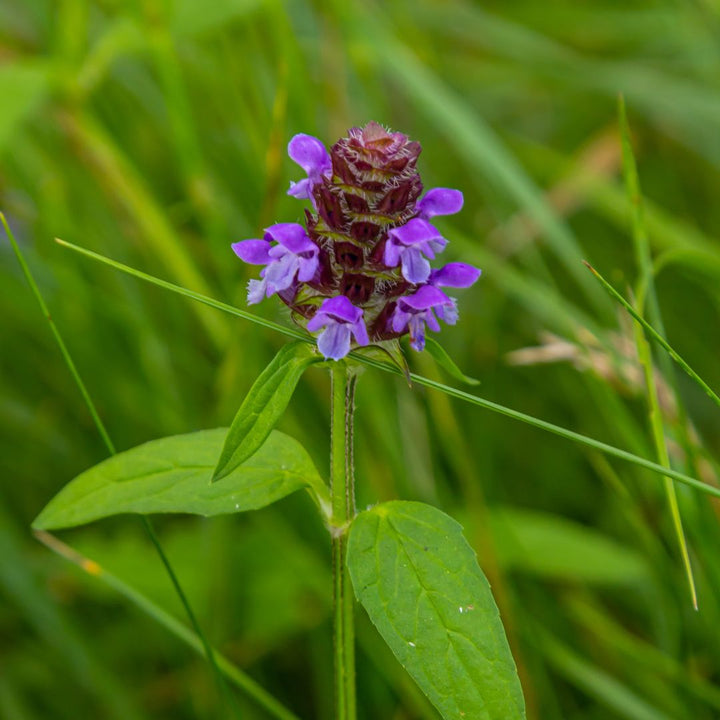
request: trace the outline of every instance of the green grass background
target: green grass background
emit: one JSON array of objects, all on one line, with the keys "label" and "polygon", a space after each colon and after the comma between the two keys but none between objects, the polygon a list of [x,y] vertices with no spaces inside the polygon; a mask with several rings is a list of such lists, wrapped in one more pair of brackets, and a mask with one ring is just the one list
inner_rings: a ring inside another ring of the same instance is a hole
[{"label": "green grass background", "polygon": [[[303,205],[284,195],[289,182],[303,173],[286,158],[286,142],[299,131],[331,143],[351,126],[375,119],[423,143],[420,167],[425,185],[459,187],[466,194],[463,213],[438,223],[451,241],[445,257],[482,266],[482,281],[460,295],[461,320],[441,341],[465,372],[481,379],[480,395],[656,460],[632,326],[579,261],[587,258],[625,294],[638,278],[617,128],[617,94],[622,91],[628,105],[653,256],[666,258],[655,283],[667,338],[714,389],[720,388],[720,202],[720,4],[715,0],[632,2],[518,2],[197,0],[0,0],[0,202],[116,445],[121,450],[155,437],[228,424],[251,383],[285,339],[89,261],[51,242],[56,235],[187,287],[242,306],[251,269],[238,262],[228,246],[273,222],[301,220]],[[401,497],[433,503],[462,522],[494,589],[523,682],[530,718],[710,719],[720,717],[720,536],[716,502],[680,486],[677,491],[698,588],[699,612],[693,610],[660,477],[525,426],[369,369],[358,386],[357,451],[359,505]],[[34,540],[28,526],[54,492],[107,453],[6,240],[2,239],[0,260],[0,718],[222,718],[208,665],[124,598],[54,555]],[[208,520],[182,517],[157,519],[161,539],[212,642],[302,718],[332,719],[329,542],[308,498],[300,495],[253,515]],[[664,427],[674,467],[716,485],[720,429],[718,409],[683,374],[671,373],[656,355]],[[60,536],[184,620],[181,607],[137,519],[123,516]],[[437,717],[359,611],[360,717],[405,719]],[[324,473],[328,465],[328,381],[322,372],[310,370],[280,426],[305,444]],[[411,355],[413,370],[442,379],[430,357]],[[256,309],[262,316],[287,322],[280,304],[270,301]],[[240,693],[242,718],[270,717]]]}]

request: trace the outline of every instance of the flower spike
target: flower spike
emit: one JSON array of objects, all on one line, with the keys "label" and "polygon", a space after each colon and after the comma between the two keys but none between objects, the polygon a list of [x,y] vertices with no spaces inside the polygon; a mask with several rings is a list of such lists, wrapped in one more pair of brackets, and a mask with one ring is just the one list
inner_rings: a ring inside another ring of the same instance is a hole
[{"label": "flower spike", "polygon": [[402,133],[389,131],[374,121],[365,126],[352,128],[328,150],[319,139],[302,133],[293,137],[288,146],[289,155],[305,172],[307,177],[291,184],[288,195],[311,201],[312,210],[307,209],[305,227],[296,223],[279,223],[266,228],[262,239],[243,240],[232,245],[234,252],[247,263],[262,266],[259,278],[248,281],[248,304],[254,304],[275,293],[291,310],[294,320],[317,335],[318,348],[325,358],[338,360],[346,356],[353,347],[390,340],[409,333],[412,347],[418,351],[424,348],[426,328],[439,332],[439,321],[454,325],[458,317],[456,301],[439,288],[465,288],[474,285],[481,273],[476,267],[455,261],[433,270],[431,263],[449,242],[430,221],[434,217],[457,213],[462,209],[464,198],[459,190],[439,187],[424,192],[416,164],[422,147]]}]

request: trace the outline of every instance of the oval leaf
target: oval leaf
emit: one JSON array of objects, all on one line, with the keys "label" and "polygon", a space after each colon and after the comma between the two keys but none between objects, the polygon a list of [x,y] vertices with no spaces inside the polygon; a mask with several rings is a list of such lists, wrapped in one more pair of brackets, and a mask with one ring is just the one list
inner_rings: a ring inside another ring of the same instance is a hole
[{"label": "oval leaf", "polygon": [[32,524],[35,529],[55,529],[79,525],[111,515],[126,513],[189,513],[207,516],[245,511],[263,507],[303,487],[311,487],[326,502],[327,491],[309,456],[302,446],[292,438],[277,431],[273,432],[258,452],[242,466],[231,473],[223,483],[212,485],[210,481],[214,464],[228,429],[220,428],[154,440],[114,456],[80,474],[54,497]]},{"label": "oval leaf", "polygon": [[282,415],[286,408],[301,376],[311,364],[323,362],[323,358],[315,353],[313,347],[301,341],[297,341],[283,346],[271,362],[254,383],[236,415],[228,433],[213,475],[213,482],[226,477],[256,452]]},{"label": "oval leaf", "polygon": [[445,718],[476,720],[518,720],[525,717],[524,702],[515,666],[489,585],[478,565],[475,554],[464,538],[459,524],[439,510],[421,503],[396,501],[379,505],[357,516],[351,526],[348,547],[348,566],[357,597],[398,659]]}]

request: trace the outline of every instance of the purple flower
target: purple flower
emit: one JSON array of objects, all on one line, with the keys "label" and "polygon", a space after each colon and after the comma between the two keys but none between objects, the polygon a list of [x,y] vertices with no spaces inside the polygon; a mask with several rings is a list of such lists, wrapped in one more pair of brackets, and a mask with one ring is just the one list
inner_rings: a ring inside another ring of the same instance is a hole
[{"label": "purple flower", "polygon": [[447,244],[447,239],[443,238],[435,227],[422,218],[413,218],[403,225],[392,229],[388,233],[388,238],[384,251],[384,262],[389,267],[395,267],[401,263],[403,277],[409,282],[416,284],[427,282],[431,271],[430,264],[427,258],[434,259],[436,252],[441,252]]},{"label": "purple flower", "polygon": [[416,207],[420,218],[427,220],[434,216],[441,215],[450,215],[458,212],[462,209],[464,200],[462,192],[458,190],[447,188],[435,188],[430,190],[417,202]]},{"label": "purple flower", "polygon": [[428,284],[438,287],[449,287],[464,288],[469,287],[475,283],[481,274],[481,270],[465,263],[454,262],[447,264],[441,268],[432,270],[429,276]]},{"label": "purple flower", "polygon": [[346,296],[341,295],[331,298],[325,299],[316,313],[307,324],[307,329],[312,332],[325,328],[318,338],[318,348],[325,358],[338,360],[347,355],[350,350],[351,333],[358,345],[366,346],[369,342],[367,330],[363,318],[363,310],[353,305]]},{"label": "purple flower", "polygon": [[411,340],[409,345],[418,351],[423,351],[425,343],[425,325],[437,333],[440,329],[436,315],[447,323],[452,325],[456,323],[458,316],[456,301],[432,285],[423,285],[412,295],[399,298],[390,320],[392,330],[397,333],[403,333],[409,328]]},{"label": "purple flower", "polygon": [[314,137],[306,134],[298,134],[293,137],[288,145],[288,153],[290,158],[306,171],[308,177],[298,182],[292,182],[288,194],[299,199],[305,199],[312,198],[312,193],[314,186],[322,181],[324,177],[330,177],[332,166],[330,156],[321,141]]},{"label": "purple flower", "polygon": [[300,282],[307,282],[313,279],[318,268],[319,247],[307,236],[305,229],[297,223],[278,223],[264,230],[264,239],[250,239],[231,244],[234,251],[244,262],[267,266],[260,272],[261,280],[249,280],[247,301],[249,305],[259,303],[263,298],[290,288],[296,280]]}]

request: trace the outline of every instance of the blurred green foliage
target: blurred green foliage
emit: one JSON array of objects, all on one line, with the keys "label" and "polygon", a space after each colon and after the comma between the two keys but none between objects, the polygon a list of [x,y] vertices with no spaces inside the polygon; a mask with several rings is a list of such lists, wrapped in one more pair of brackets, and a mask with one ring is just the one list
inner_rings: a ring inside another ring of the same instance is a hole
[{"label": "blurred green foliage", "polygon": [[[720,245],[715,237],[720,221],[720,5],[714,0],[631,2],[504,2],[198,0],[0,0],[0,200],[117,447],[123,449],[156,437],[228,424],[252,382],[285,339],[87,261],[51,242],[56,235],[214,297],[241,305],[251,270],[235,259],[228,243],[255,235],[268,223],[300,219],[301,206],[283,193],[300,171],[285,157],[285,143],[298,131],[332,142],[350,126],[376,119],[423,142],[421,169],[426,185],[460,187],[467,198],[464,213],[441,224],[451,242],[446,256],[482,266],[483,280],[460,297],[461,323],[443,333],[443,344],[464,371],[482,380],[481,395],[652,458],[654,450],[631,326],[578,261],[584,256],[621,290],[637,280],[616,124],[616,95],[625,93],[633,131],[653,256],[665,255],[655,284],[668,339],[713,388],[720,388]],[[530,718],[714,718],[720,716],[720,577],[717,503],[677,488],[699,592],[699,613],[692,610],[660,478],[511,421],[369,370],[358,384],[357,449],[360,505],[396,498],[429,501],[461,520],[492,585],[523,680]],[[105,450],[7,243],[0,241],[0,648],[0,718],[192,718],[217,716],[217,700],[206,664],[138,609],[37,544],[28,530],[33,517],[68,480],[105,456]],[[331,719],[329,545],[308,499],[301,494],[253,515],[207,520],[178,517],[157,520],[162,540],[213,643],[301,717]],[[657,382],[671,460],[677,468],[716,484],[720,436],[717,409],[687,377],[665,373]],[[178,616],[183,612],[136,519],[124,516],[61,536]],[[362,718],[435,718],[432,710],[359,612],[359,681]],[[279,427],[300,440],[327,472],[328,381],[322,372],[309,370]],[[434,377],[440,373],[430,356],[411,356],[413,369]],[[237,694],[246,719],[267,717],[253,702]],[[279,303],[265,303],[257,312],[287,322]]]}]

